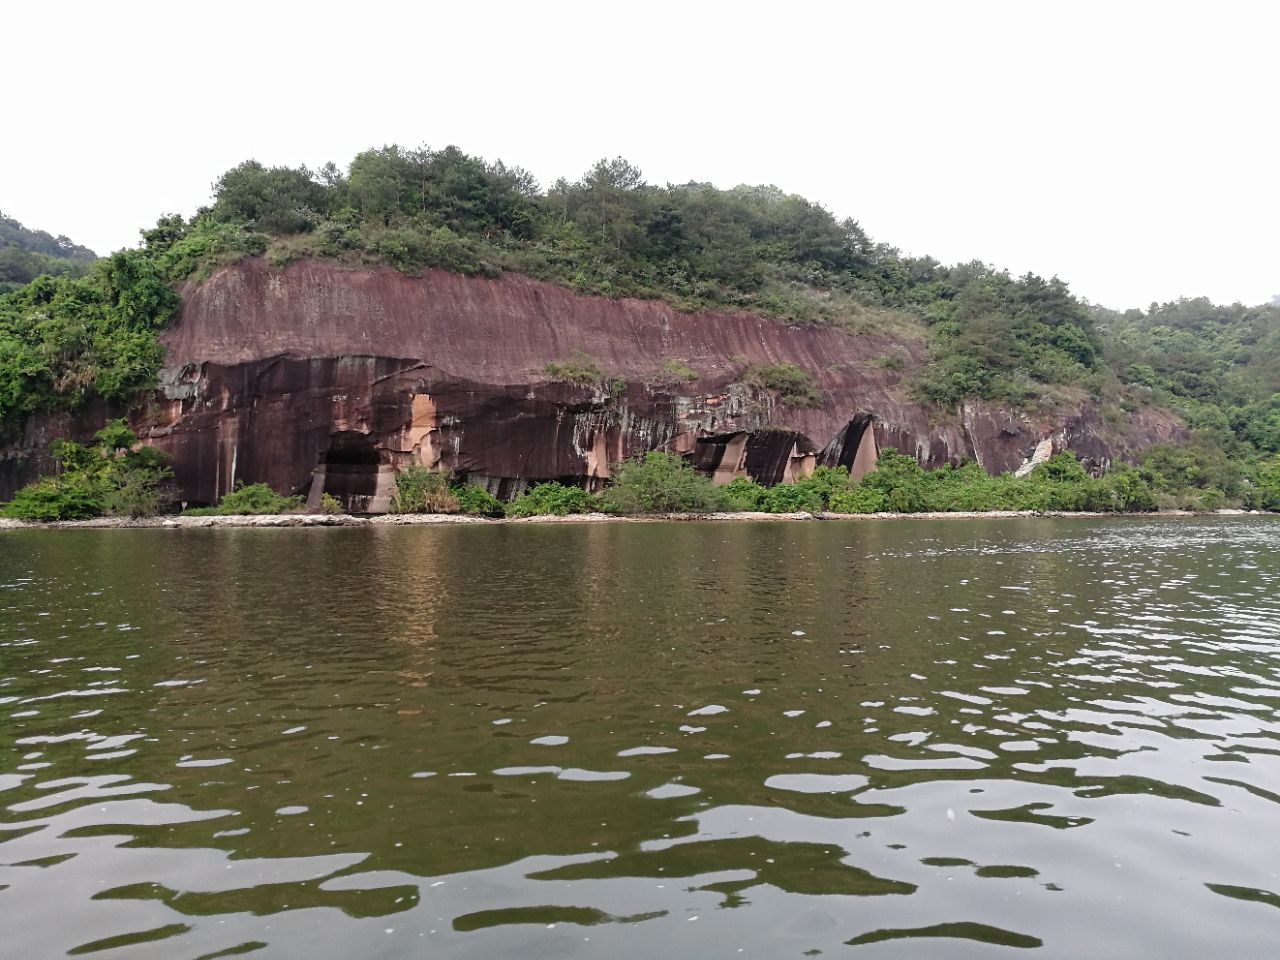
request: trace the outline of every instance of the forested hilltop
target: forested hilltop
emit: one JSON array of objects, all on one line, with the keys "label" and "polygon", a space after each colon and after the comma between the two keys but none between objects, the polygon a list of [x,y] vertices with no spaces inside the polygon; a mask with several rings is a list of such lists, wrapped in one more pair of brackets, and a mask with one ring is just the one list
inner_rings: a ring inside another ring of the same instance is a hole
[{"label": "forested hilltop", "polygon": [[[343,170],[330,163],[316,171],[242,162],[214,183],[212,203],[189,219],[170,215],[142,233],[142,246],[99,261],[79,276],[91,252],[0,220],[0,258],[10,249],[51,260],[45,276],[0,297],[0,425],[14,423],[28,412],[76,404],[91,394],[118,401],[152,385],[163,357],[155,337],[178,310],[177,285],[249,256],[263,256],[276,265],[313,257],[416,273],[430,267],[486,277],[512,271],[610,297],[660,298],[681,309],[720,308],[767,314],[789,324],[829,325],[856,332],[887,329],[927,344],[927,362],[909,375],[912,399],[948,411],[972,397],[1020,407],[1051,407],[1067,398],[1092,395],[1106,417],[1119,421],[1138,407],[1155,404],[1176,409],[1196,432],[1191,446],[1153,451],[1148,463],[1174,486],[1210,491],[1223,502],[1241,500],[1257,462],[1280,453],[1280,306],[1222,307],[1200,300],[1180,301],[1122,314],[1083,304],[1059,278],[1019,277],[978,262],[949,266],[873,241],[855,219],[838,219],[819,204],[770,186],[654,185],[624,159],[601,160],[574,182],[562,178],[544,189],[523,169],[470,156],[455,147],[433,150],[390,146],[363,152]],[[61,253],[8,242],[8,236],[46,237]],[[906,358],[886,355],[881,364],[902,367]]]},{"label": "forested hilltop", "polygon": [[11,292],[42,275],[79,276],[87,272],[89,264],[97,258],[93,251],[75,243],[63,234],[55,237],[44,231],[27,229],[22,223],[0,212],[0,294]]}]

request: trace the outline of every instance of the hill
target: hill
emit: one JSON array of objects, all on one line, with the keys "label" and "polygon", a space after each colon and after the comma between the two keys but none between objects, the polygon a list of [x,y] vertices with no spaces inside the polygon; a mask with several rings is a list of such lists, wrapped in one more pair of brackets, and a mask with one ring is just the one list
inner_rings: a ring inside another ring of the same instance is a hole
[{"label": "hill", "polygon": [[0,294],[13,291],[42,275],[67,276],[83,275],[88,264],[97,258],[93,251],[76,244],[63,235],[55,237],[44,231],[28,229],[16,220],[0,212]]},{"label": "hill", "polygon": [[[748,431],[803,430],[806,404],[825,411],[828,423],[877,418],[884,440],[929,464],[975,458],[990,471],[1017,467],[1042,443],[1079,446],[1096,472],[1115,460],[1138,460],[1150,446],[1169,475],[1220,500],[1242,500],[1253,464],[1280,447],[1280,432],[1266,426],[1277,386],[1279,310],[1184,301],[1120,315],[1082,303],[1059,278],[1021,277],[979,262],[949,266],[872,240],[860,224],[774,186],[653,185],[623,158],[601,160],[574,182],[562,178],[544,190],[523,169],[470,156],[455,148],[408,150],[394,146],[364,151],[344,169],[272,168],[247,160],[216,181],[211,204],[189,219],[171,215],[142,233],[142,247],[97,262],[84,277],[44,278],[0,298],[0,420],[12,430],[33,414],[75,410],[96,402],[136,411],[163,376],[176,377],[174,335],[188,345],[182,363],[197,366],[220,351],[168,329],[208,292],[248,283],[256,293],[239,308],[281,325],[263,344],[283,356],[298,355],[307,325],[330,318],[298,315],[270,304],[271,290],[291,290],[292,267],[325,278],[324,303],[349,303],[363,284],[390,290],[380,270],[423,278],[427,290],[444,289],[436,271],[480,281],[527,277],[526,295],[545,304],[539,283],[563,287],[585,300],[568,308],[558,354],[489,387],[507,390],[560,376],[583,388],[608,382],[639,383],[638,359],[609,363],[607,343],[593,343],[589,328],[610,302],[655,301],[698,324],[704,341],[732,335],[717,317],[744,316],[792,330],[828,331],[850,347],[789,346],[758,357],[713,341],[697,348],[725,368],[714,387],[744,386],[743,398],[786,414],[752,421]],[[428,344],[408,358],[374,321],[395,307],[377,302],[366,317],[341,312],[368,356],[432,363]],[[669,372],[666,396],[697,403],[708,399],[687,356],[660,356],[646,347],[637,357]],[[458,301],[441,315],[439,335],[463,338],[487,286],[473,282],[456,288]],[[543,323],[540,306],[501,301],[511,323]],[[476,342],[465,368],[478,376],[493,345]],[[837,396],[875,374],[881,394]],[[348,344],[340,352],[318,345],[307,357],[336,360],[356,349]],[[832,438],[807,436],[799,446],[820,455]],[[582,455],[566,476],[589,476]],[[280,279],[254,286],[263,269]],[[627,400],[603,405],[615,415]]]}]

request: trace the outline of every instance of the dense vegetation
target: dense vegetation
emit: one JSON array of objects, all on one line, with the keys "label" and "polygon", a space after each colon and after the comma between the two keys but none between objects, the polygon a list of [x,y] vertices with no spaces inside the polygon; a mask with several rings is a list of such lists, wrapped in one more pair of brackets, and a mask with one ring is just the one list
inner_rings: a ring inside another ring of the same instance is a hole
[{"label": "dense vegetation", "polygon": [[231,516],[276,515],[301,512],[303,507],[303,498],[299,496],[286,496],[276,493],[269,485],[261,483],[246,485],[240,483],[214,506],[193,508],[182,511],[185,516]]},{"label": "dense vegetation", "polygon": [[[1163,508],[1210,509],[1224,505],[1225,499],[1195,475],[1171,469],[1167,451],[1161,451],[1147,467],[1121,467],[1101,477],[1090,476],[1073,453],[1058,454],[1023,478],[1008,474],[992,476],[973,464],[925,471],[913,458],[888,450],[881,455],[877,470],[855,483],[845,468],[820,467],[804,479],[767,488],[743,477],[718,488],[677,456],[657,451],[619,465],[612,481],[600,495],[556,482],[537,484],[505,507],[478,487],[450,486],[446,476],[416,466],[400,476],[405,490],[416,490],[427,484],[446,497],[413,512],[462,512],[515,517],[604,513],[623,515],[736,512],[856,514],[1003,511],[1066,512],[1148,512]],[[1245,480],[1232,502],[1256,509],[1280,510],[1280,457],[1275,457]],[[459,507],[468,490],[486,509]]]},{"label": "dense vegetation", "polygon": [[396,478],[396,486],[392,509],[399,513],[461,513],[480,516],[503,516],[505,506],[485,490],[477,486],[450,482],[448,475],[417,465],[402,469]]},{"label": "dense vegetation", "polygon": [[0,426],[32,411],[59,406],[73,407],[91,395],[114,401],[130,400],[138,389],[151,386],[164,356],[156,336],[177,310],[179,298],[155,260],[140,251],[123,251],[94,263],[86,275],[77,277],[42,277],[0,299]]},{"label": "dense vegetation", "polygon": [[150,447],[136,447],[137,438],[121,419],[109,423],[95,435],[91,447],[60,439],[54,443],[54,454],[60,465],[59,474],[38,480],[19,491],[11,502],[4,506],[3,515],[14,519],[44,521],[87,519],[100,516],[135,517],[151,516],[170,508],[173,502],[171,487],[172,474],[166,465],[162,454]]},{"label": "dense vegetation", "polygon": [[0,294],[11,292],[42,275],[61,276],[78,276],[87,271],[88,264],[96,259],[96,254],[87,248],[76,244],[65,236],[53,236],[44,231],[28,229],[16,220],[0,212]]},{"label": "dense vegetation", "polygon": [[1223,307],[1201,298],[1151,305],[1145,313],[1134,310],[1121,314],[1096,308],[1097,323],[1106,331],[1107,362],[1132,390],[1134,404],[1157,403],[1178,409],[1192,428],[1204,432],[1206,442],[1214,443],[1233,455],[1280,454],[1280,303],[1247,308],[1239,303]]},{"label": "dense vegetation", "polygon": [[[912,458],[890,450],[881,454],[876,471],[854,482],[845,468],[821,467],[798,481],[766,488],[744,477],[718,487],[678,456],[656,451],[619,465],[612,481],[600,495],[555,482],[537,484],[506,505],[478,486],[451,481],[447,474],[413,465],[398,473],[393,510],[403,513],[459,513],[493,518],[602,513],[625,515],[738,512],[855,514],[1001,511],[1133,513],[1172,507],[1204,510],[1224,503],[1220,490],[1205,484],[1174,451],[1159,451],[1143,468],[1121,468],[1099,478],[1090,476],[1072,453],[1058,454],[1024,477],[989,475],[974,464],[926,471]],[[59,440],[56,451],[63,472],[25,487],[3,511],[7,517],[37,521],[70,520],[102,516],[144,517],[173,509],[170,476],[161,456],[145,446],[135,450],[136,438],[120,420],[97,433],[93,448]],[[302,497],[280,495],[263,483],[238,487],[214,507],[185,510],[187,516],[303,513]],[[1245,481],[1234,502],[1256,509],[1280,511],[1280,459],[1280,455],[1260,465]],[[341,503],[326,494],[320,512],[341,513]]]}]

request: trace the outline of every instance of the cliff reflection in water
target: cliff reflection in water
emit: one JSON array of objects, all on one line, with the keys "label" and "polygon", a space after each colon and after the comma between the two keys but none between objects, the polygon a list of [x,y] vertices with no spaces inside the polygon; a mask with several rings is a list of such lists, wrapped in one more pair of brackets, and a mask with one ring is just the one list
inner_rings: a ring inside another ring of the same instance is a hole
[{"label": "cliff reflection in water", "polygon": [[1278,524],[1259,520],[1050,520],[776,524],[611,524],[322,530],[16,531],[0,534],[0,913],[14,957],[401,956],[797,957],[816,951],[892,957],[997,956],[1021,946],[1056,956],[1264,957],[1280,931],[1280,882],[1258,839],[1269,835],[1280,801]]}]

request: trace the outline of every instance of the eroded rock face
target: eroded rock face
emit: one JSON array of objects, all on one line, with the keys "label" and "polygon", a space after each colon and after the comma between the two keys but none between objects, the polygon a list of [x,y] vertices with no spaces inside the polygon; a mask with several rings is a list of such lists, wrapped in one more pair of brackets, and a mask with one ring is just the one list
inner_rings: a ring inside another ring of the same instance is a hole
[{"label": "eroded rock face", "polygon": [[[845,464],[860,474],[873,464],[878,448],[895,447],[932,466],[975,459],[991,471],[1016,469],[1045,437],[1103,464],[1181,434],[1176,420],[1149,410],[1119,429],[1106,423],[1089,404],[1038,420],[982,404],[967,405],[959,417],[910,403],[902,382],[924,358],[918,340],[794,326],[740,312],[681,313],[660,302],[589,297],[520,276],[478,280],[436,270],[414,279],[388,269],[351,270],[326,262],[300,262],[278,270],[261,260],[248,260],[186,289],[180,319],[162,337],[167,356],[159,392],[130,417],[143,440],[171,453],[182,498],[193,503],[213,503],[240,481],[318,497],[322,486],[354,509],[384,509],[393,470],[411,462],[446,468],[510,496],[532,481],[556,479],[602,486],[616,462],[654,448],[682,453],[721,482],[745,474],[769,484],[802,476],[818,464]],[[47,444],[54,436],[91,434],[111,411],[94,408],[70,417],[35,417],[0,452],[0,498],[48,467]],[[791,362],[813,374],[823,399],[817,408],[794,408],[740,382],[748,367]],[[546,367],[586,356],[601,370],[601,382],[584,386],[551,381]],[[673,360],[697,373],[697,380],[675,382],[663,366]],[[904,370],[886,369],[876,361],[895,354],[906,361]]]}]

